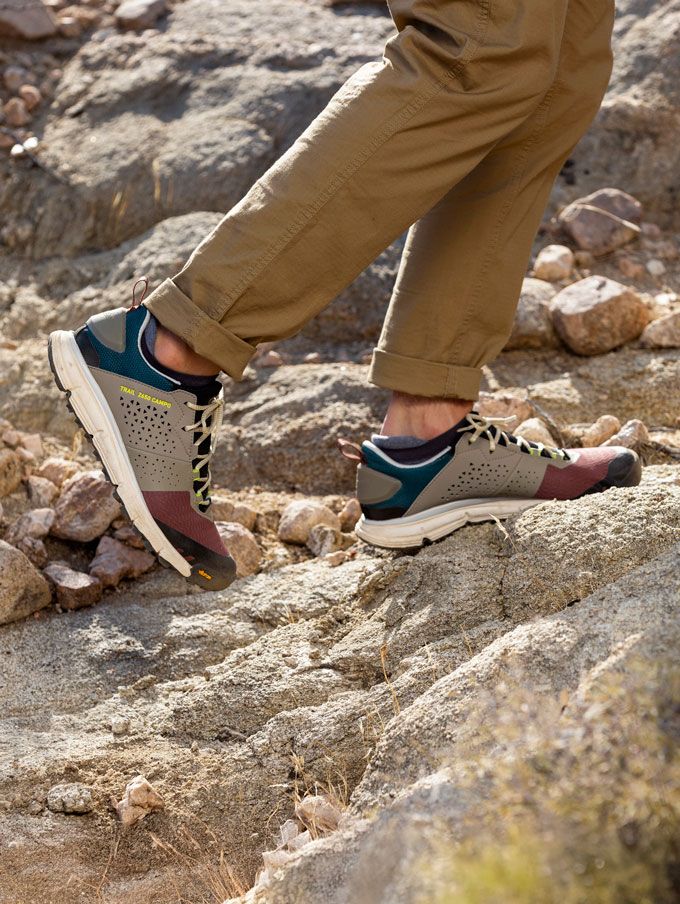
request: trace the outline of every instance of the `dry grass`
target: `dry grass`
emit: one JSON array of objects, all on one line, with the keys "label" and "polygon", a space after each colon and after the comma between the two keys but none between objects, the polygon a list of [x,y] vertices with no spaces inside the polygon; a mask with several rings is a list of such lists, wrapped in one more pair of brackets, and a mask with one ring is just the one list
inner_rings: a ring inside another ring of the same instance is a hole
[{"label": "dry grass", "polygon": [[[680,886],[680,770],[676,750],[680,729],[680,668],[676,664],[638,661],[631,667],[599,680],[583,701],[570,701],[565,693],[548,703],[509,684],[501,686],[470,726],[471,749],[464,781],[480,800],[453,841],[437,845],[433,858],[424,868],[424,904],[630,904],[669,904],[678,900]],[[485,747],[491,754],[478,754]]]}]

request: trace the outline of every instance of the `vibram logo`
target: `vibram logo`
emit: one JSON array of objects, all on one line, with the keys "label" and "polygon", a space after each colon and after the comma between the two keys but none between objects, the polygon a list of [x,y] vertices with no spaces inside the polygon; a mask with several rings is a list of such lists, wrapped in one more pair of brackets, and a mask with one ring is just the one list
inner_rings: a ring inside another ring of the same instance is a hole
[{"label": "vibram logo", "polygon": [[199,568],[198,573],[198,574],[208,580],[212,580],[212,576],[203,570]]}]

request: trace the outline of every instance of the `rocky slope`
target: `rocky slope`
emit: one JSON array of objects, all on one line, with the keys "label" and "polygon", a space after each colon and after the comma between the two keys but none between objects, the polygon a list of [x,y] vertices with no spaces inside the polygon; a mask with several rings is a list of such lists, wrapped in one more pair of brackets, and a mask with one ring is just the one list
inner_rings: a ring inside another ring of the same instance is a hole
[{"label": "rocky slope", "polygon": [[241,384],[225,384],[225,424],[215,465],[214,513],[237,558],[240,578],[224,593],[200,593],[154,562],[123,514],[53,387],[45,359],[46,334],[128,300],[133,279],[146,273],[153,285],[173,272],[247,185],[291,142],[351,70],[376,55],[391,26],[381,5],[282,0],[264,5],[210,0],[55,3],[52,14],[31,23],[43,39],[0,38],[2,248],[0,255],[0,904],[203,902],[338,904],[569,901],[672,901],[677,891],[677,695],[680,505],[680,238],[676,230],[679,4],[629,0],[618,5],[616,69],[603,111],[559,180],[536,245],[508,348],[486,370],[480,410],[490,416],[515,415],[526,437],[576,446],[616,442],[636,448],[647,464],[641,486],[571,502],[544,502],[506,523],[469,526],[437,545],[395,555],[357,542],[352,467],[334,448],[338,435],[358,439],[378,426],[386,394],[365,384],[366,359],[380,326],[401,249],[397,242],[297,338],[260,351]]}]

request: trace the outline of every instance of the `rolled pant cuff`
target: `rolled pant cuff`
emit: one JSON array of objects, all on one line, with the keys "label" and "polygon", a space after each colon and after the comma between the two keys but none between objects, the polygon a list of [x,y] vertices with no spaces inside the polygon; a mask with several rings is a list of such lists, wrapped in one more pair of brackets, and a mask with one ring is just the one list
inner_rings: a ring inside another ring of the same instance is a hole
[{"label": "rolled pant cuff", "polygon": [[381,387],[414,395],[428,397],[444,397],[474,400],[478,399],[482,376],[481,368],[447,364],[403,356],[375,348],[373,355],[368,378],[370,382]]},{"label": "rolled pant cuff", "polygon": [[244,369],[256,350],[255,346],[241,339],[211,318],[177,287],[171,279],[166,279],[149,297],[144,303],[162,325],[182,339],[198,354],[215,363],[223,371],[235,380],[241,379]]}]

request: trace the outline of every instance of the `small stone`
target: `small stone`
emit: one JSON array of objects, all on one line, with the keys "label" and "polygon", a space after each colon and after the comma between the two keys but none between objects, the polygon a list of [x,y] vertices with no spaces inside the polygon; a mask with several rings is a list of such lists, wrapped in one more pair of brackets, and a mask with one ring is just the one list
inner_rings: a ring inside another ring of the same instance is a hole
[{"label": "small stone", "polygon": [[128,733],[130,728],[130,723],[128,718],[120,716],[112,716],[110,723],[111,732],[117,736],[123,735]]},{"label": "small stone", "polygon": [[576,266],[582,269],[592,267],[595,262],[595,257],[591,252],[583,250],[576,250],[574,253],[575,262]]},{"label": "small stone", "polygon": [[295,815],[300,822],[313,833],[324,834],[335,831],[338,827],[342,816],[341,810],[323,795],[306,795],[295,807]]},{"label": "small stone", "polygon": [[273,349],[271,349],[256,359],[256,365],[260,367],[269,368],[273,368],[281,366],[284,362],[283,358],[280,353]]},{"label": "small stone", "polygon": [[310,532],[307,541],[307,545],[310,550],[315,556],[322,557],[330,553],[343,549],[342,534],[340,530],[322,524],[318,524],[313,527]]},{"label": "small stone", "polygon": [[125,524],[114,531],[114,538],[136,549],[146,549],[143,537],[133,525],[129,524]]},{"label": "small stone", "polygon": [[536,278],[549,281],[555,281],[570,278],[575,262],[573,252],[567,246],[553,244],[545,247],[540,251],[536,259],[533,270]]},{"label": "small stone", "polygon": [[641,223],[641,231],[644,236],[654,241],[661,239],[662,235],[662,231],[657,224],[649,222]]},{"label": "small stone", "polygon": [[0,449],[0,497],[6,496],[13,492],[20,486],[22,478],[22,469],[20,459],[16,452],[10,449]]},{"label": "small stone", "polygon": [[42,440],[40,434],[36,434],[20,433],[20,445],[25,449],[33,454],[36,458],[40,458],[44,454]]},{"label": "small stone", "polygon": [[28,805],[27,810],[28,814],[33,816],[40,815],[43,811],[43,804],[38,800],[33,799]]},{"label": "small stone", "polygon": [[3,78],[4,84],[8,91],[15,94],[25,82],[29,76],[29,71],[23,67],[17,66],[8,66],[3,73]]},{"label": "small stone", "polygon": [[152,812],[165,808],[163,799],[143,775],[138,775],[127,784],[122,800],[116,804],[116,811],[123,826],[131,827]]},{"label": "small stone", "polygon": [[20,98],[24,103],[29,112],[33,110],[41,103],[42,97],[40,90],[36,87],[31,85],[22,85],[18,92]]},{"label": "small stone", "polygon": [[577,200],[565,208],[558,216],[558,222],[564,230],[578,245],[581,249],[589,251],[597,256],[606,254],[627,243],[638,235],[642,211],[640,203],[632,196],[617,189],[605,188]]},{"label": "small stone", "polygon": [[121,512],[121,506],[113,495],[113,487],[105,478],[101,471],[94,470],[76,474],[64,483],[61,494],[55,507],[56,517],[52,530],[54,536],[66,539],[87,542],[100,536]]},{"label": "small stone", "polygon": [[242,525],[251,531],[255,528],[258,512],[245,504],[238,502],[234,502],[225,497],[217,496],[212,496],[211,511],[215,521],[236,522]]},{"label": "small stone", "polygon": [[531,442],[540,443],[549,448],[555,448],[557,444],[544,421],[537,417],[533,417],[526,420],[513,430],[513,433]]},{"label": "small stone", "polygon": [[74,610],[95,604],[101,599],[103,588],[101,582],[96,578],[82,572],[76,571],[62,563],[53,562],[48,565],[43,572],[55,589],[57,603],[64,609]]},{"label": "small stone", "polygon": [[11,428],[6,430],[2,434],[2,440],[3,444],[12,448],[16,449],[16,447],[20,445],[21,439],[21,434],[17,431]]},{"label": "small stone", "polygon": [[82,32],[82,26],[78,19],[73,16],[65,16],[59,18],[58,26],[59,28],[59,32],[63,37],[70,38],[79,38]]},{"label": "small stone", "polygon": [[40,0],[35,0],[30,4],[0,5],[0,34],[16,36],[30,40],[37,40],[56,34],[56,21],[52,14]]},{"label": "small stone", "polygon": [[322,524],[340,531],[340,519],[326,506],[319,503],[307,500],[295,500],[287,505],[282,514],[278,530],[279,539],[285,542],[305,545],[314,526]]},{"label": "small stone", "polygon": [[47,808],[53,812],[67,814],[83,814],[91,812],[94,807],[91,788],[81,783],[64,783],[52,787],[49,791],[47,797]]},{"label": "small stone", "polygon": [[617,259],[617,264],[622,275],[629,279],[638,280],[644,277],[645,273],[645,267],[640,263],[627,256],[622,256]]},{"label": "small stone", "polygon": [[343,532],[348,532],[354,529],[362,513],[359,501],[353,497],[347,501],[339,513],[340,527]]},{"label": "small stone", "polygon": [[494,418],[515,417],[518,424],[524,422],[535,414],[534,407],[529,398],[527,390],[520,388],[511,390],[502,390],[491,393],[482,391],[479,396],[479,400],[476,407],[481,416]]},{"label": "small stone", "polygon": [[152,26],[160,16],[164,14],[166,10],[165,0],[123,0],[115,13],[116,22],[123,28],[141,30]]},{"label": "small stone", "polygon": [[581,438],[582,445],[585,447],[595,447],[601,445],[614,435],[622,428],[619,419],[611,415],[604,415],[600,417],[582,433]]},{"label": "small stone", "polygon": [[35,456],[30,451],[20,446],[16,449],[16,453],[22,463],[26,465],[33,465],[35,462]]},{"label": "small stone", "polygon": [[241,577],[253,574],[259,570],[262,559],[262,552],[252,532],[239,523],[227,522],[216,522],[216,526],[223,542],[236,563],[237,569],[237,576]]},{"label": "small stone", "polygon": [[28,477],[27,486],[29,500],[32,505],[38,508],[50,507],[52,503],[58,495],[58,488],[50,481],[44,478],[32,475]]},{"label": "small stone", "polygon": [[332,567],[336,567],[348,560],[348,552],[341,550],[330,553],[324,557],[324,562]]},{"label": "small stone", "polygon": [[511,335],[504,346],[505,350],[533,348],[555,347],[560,344],[554,329],[550,312],[550,303],[555,294],[555,290],[551,284],[542,279],[525,278],[515,314]]},{"label": "small stone", "polygon": [[646,268],[650,275],[654,277],[660,277],[666,273],[666,266],[661,260],[657,259],[651,259],[646,263]]},{"label": "small stone", "polygon": [[122,578],[135,578],[146,572],[153,567],[155,560],[153,556],[145,550],[135,549],[110,536],[101,536],[93,561],[89,568],[90,575],[99,579],[105,587],[116,587]]},{"label": "small stone", "polygon": [[573,352],[583,355],[596,355],[609,351],[639,336],[649,320],[650,312],[640,296],[633,290],[613,280],[598,276],[592,276],[568,286],[556,295],[551,304],[554,325],[561,338]]},{"label": "small stone", "polygon": [[3,109],[5,120],[9,126],[17,128],[27,125],[31,121],[31,117],[23,100],[15,97],[6,102]]},{"label": "small stone", "polygon": [[651,322],[644,330],[640,338],[641,346],[649,348],[680,348],[680,311],[675,311]]},{"label": "small stone", "polygon": [[0,624],[4,624],[27,616],[49,605],[51,601],[50,588],[45,580],[22,552],[4,541],[0,541]]},{"label": "small stone", "polygon": [[607,446],[622,446],[631,449],[636,449],[641,445],[649,442],[649,435],[645,425],[640,419],[634,419],[625,423],[621,429],[613,436],[602,445]]},{"label": "small stone", "polygon": [[317,352],[312,352],[305,355],[303,361],[308,364],[317,364],[322,362],[322,356]]},{"label": "small stone", "polygon": [[6,540],[14,546],[25,537],[28,536],[39,538],[47,536],[55,520],[55,511],[50,508],[43,508],[29,511],[20,516],[9,528],[6,533]]},{"label": "small stone", "polygon": [[35,471],[36,475],[47,479],[59,487],[67,480],[79,471],[79,467],[76,462],[62,458],[50,457]]}]

